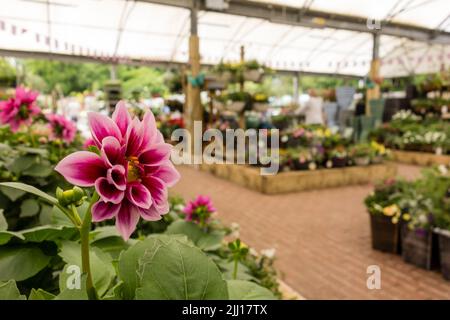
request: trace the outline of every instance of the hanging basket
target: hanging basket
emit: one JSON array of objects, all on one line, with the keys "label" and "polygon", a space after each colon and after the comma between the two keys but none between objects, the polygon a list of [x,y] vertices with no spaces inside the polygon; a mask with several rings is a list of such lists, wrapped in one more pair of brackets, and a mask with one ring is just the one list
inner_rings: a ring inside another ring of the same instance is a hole
[{"label": "hanging basket", "polygon": [[268,110],[269,106],[269,104],[267,103],[266,103],[257,102],[253,103],[253,110],[257,111],[258,112],[266,112]]},{"label": "hanging basket", "polygon": [[242,112],[245,106],[245,102],[241,101],[234,101],[227,105],[226,109],[230,111],[232,111],[238,113]]},{"label": "hanging basket", "polygon": [[244,80],[248,81],[259,82],[262,80],[263,74],[264,73],[259,70],[255,69],[250,69],[252,70],[245,70],[243,73]]},{"label": "hanging basket", "polygon": [[225,71],[216,75],[216,80],[225,84],[227,84],[232,80],[233,76],[231,72],[229,71]]}]

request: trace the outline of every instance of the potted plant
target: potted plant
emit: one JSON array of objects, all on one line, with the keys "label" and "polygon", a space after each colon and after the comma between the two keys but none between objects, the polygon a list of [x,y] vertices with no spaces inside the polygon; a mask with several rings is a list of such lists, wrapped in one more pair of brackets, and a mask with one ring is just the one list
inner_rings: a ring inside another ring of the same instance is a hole
[{"label": "potted plant", "polygon": [[397,253],[401,252],[400,231],[399,223],[402,215],[402,211],[400,207],[397,203],[405,182],[389,179],[375,186],[375,190],[365,199],[365,204],[370,215],[371,233],[372,245],[373,249],[379,250],[384,252]]},{"label": "potted plant", "polygon": [[373,151],[370,145],[365,143],[360,143],[362,144],[357,144],[351,147],[349,152],[350,158],[354,161],[356,165],[361,166],[366,166],[370,164],[370,160],[373,154]]},{"label": "potted plant", "polygon": [[424,188],[429,187],[425,190],[430,190],[430,195],[435,202],[434,209],[435,224],[436,228],[434,230],[438,237],[439,256],[441,273],[445,279],[450,280],[450,179],[449,168],[446,166],[442,165],[427,172],[429,178],[424,183]]},{"label": "potted plant", "polygon": [[264,73],[264,69],[263,66],[259,64],[257,60],[251,60],[244,63],[243,70],[244,68],[243,74],[244,80],[248,81],[259,82],[261,81]]},{"label": "potted plant", "polygon": [[374,164],[379,164],[383,162],[383,159],[387,157],[389,152],[388,151],[383,144],[381,144],[375,141],[371,141],[370,146],[372,150],[372,155],[371,162]]},{"label": "potted plant", "polygon": [[243,110],[247,101],[249,101],[250,97],[248,93],[244,92],[232,92],[227,95],[227,99],[228,101],[226,106],[227,110],[239,113]]},{"label": "potted plant", "polygon": [[266,94],[262,93],[258,93],[253,96],[253,108],[255,111],[262,112],[266,112],[269,107],[268,101],[269,103],[268,97]]},{"label": "potted plant", "polygon": [[[313,161],[313,158],[309,149],[310,148],[299,148],[291,151],[291,156],[293,168],[295,170],[308,170],[310,169],[310,165]],[[314,165],[311,166],[314,167]]]},{"label": "potted plant", "polygon": [[407,211],[403,217],[404,222],[401,229],[402,238],[402,256],[404,261],[425,269],[430,270],[437,265],[437,236],[432,232],[433,228],[433,203],[431,199],[420,192],[418,187],[411,183],[410,188],[405,188],[402,199],[398,203]]},{"label": "potted plant", "polygon": [[339,146],[335,148],[334,148],[328,152],[328,159],[331,160],[332,166],[332,167],[337,168],[345,167],[347,164],[348,159],[348,155],[346,150],[344,146]]}]

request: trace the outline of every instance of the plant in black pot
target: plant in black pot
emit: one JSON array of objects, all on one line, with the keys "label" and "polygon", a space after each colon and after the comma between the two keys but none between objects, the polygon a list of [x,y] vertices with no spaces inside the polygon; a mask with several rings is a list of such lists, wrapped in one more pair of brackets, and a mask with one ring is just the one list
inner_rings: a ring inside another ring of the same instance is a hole
[{"label": "plant in black pot", "polygon": [[328,158],[331,162],[333,168],[339,168],[344,167],[347,165],[348,155],[347,151],[344,146],[338,146],[335,148],[331,149],[328,153]]},{"label": "plant in black pot", "polygon": [[313,160],[313,156],[309,148],[299,148],[294,150],[293,151],[292,149],[291,154],[293,169],[296,170],[310,170],[310,168],[315,168],[313,167],[315,166],[310,164],[314,162]]},{"label": "plant in black pot", "polygon": [[428,190],[429,197],[434,201],[434,217],[436,227],[434,230],[438,237],[440,264],[442,273],[445,279],[450,280],[450,172],[448,166],[441,165],[424,173],[425,177],[423,184],[423,189]]},{"label": "plant in black pot", "polygon": [[437,237],[432,231],[434,227],[433,206],[433,201],[427,196],[420,192],[419,183],[411,184],[409,188],[405,188],[402,199],[399,201],[399,205],[407,211],[403,216],[404,221],[401,232],[402,236],[402,256],[405,262],[411,263],[421,268],[430,270],[438,265],[437,246]]},{"label": "plant in black pot", "polygon": [[384,252],[397,253],[401,252],[400,233],[399,221],[401,221],[402,211],[400,207],[397,203],[401,197],[402,191],[405,186],[405,182],[390,179],[376,185],[374,190],[365,200],[365,204],[370,215],[372,245],[373,249],[379,250]]}]

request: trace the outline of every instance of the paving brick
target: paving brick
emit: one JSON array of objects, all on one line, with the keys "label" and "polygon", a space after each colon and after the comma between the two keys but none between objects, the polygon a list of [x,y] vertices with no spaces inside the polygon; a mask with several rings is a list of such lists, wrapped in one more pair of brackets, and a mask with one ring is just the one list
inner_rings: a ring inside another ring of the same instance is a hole
[{"label": "paving brick", "polygon": [[[266,195],[255,192],[218,178],[208,173],[199,171],[192,167],[183,166],[179,168],[182,178],[170,193],[182,195],[186,199],[193,198],[199,194],[206,194],[211,196],[222,220],[226,223],[238,222],[241,227],[240,235],[243,241],[259,250],[273,247],[277,249],[277,258],[276,265],[286,282],[306,298],[313,299],[450,299],[450,282],[444,280],[438,272],[423,270],[406,263],[398,256],[371,250],[369,219],[362,200],[372,191],[371,185],[345,187],[279,195]],[[378,265],[381,269],[381,290],[369,290],[366,286],[366,268],[370,265]],[[417,178],[420,169],[413,166],[399,165],[399,174],[409,179]]]}]

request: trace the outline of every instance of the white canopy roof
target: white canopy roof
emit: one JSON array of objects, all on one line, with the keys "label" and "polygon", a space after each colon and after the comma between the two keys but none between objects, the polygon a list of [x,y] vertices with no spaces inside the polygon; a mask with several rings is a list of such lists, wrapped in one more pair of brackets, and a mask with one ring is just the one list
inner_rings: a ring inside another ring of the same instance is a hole
[{"label": "white canopy roof", "polygon": [[[184,63],[188,61],[188,39],[190,31],[190,12],[186,9],[137,1],[107,0],[10,0],[2,2],[0,14],[0,49],[39,52],[50,52],[71,55],[83,55],[103,58],[115,56],[146,60],[152,60]],[[324,28],[311,28],[276,23],[261,19],[200,10],[198,17],[198,34],[200,38],[201,63],[214,64],[221,60],[238,62],[240,45],[244,45],[246,59],[255,59],[276,69],[325,73],[336,73],[362,76],[368,72],[372,53],[372,37],[370,33]],[[449,0],[364,0],[343,0],[337,1],[313,0],[287,0],[271,1],[253,0],[261,2],[270,2],[314,10],[332,12],[363,17],[382,18],[450,32],[450,11]],[[381,36],[380,56],[384,58],[381,71],[383,76],[399,76],[414,72],[431,72],[439,70],[442,66],[450,66],[449,45],[430,45],[392,36]],[[405,52],[415,50],[407,62],[412,63],[407,69],[400,60],[406,57]],[[420,59],[420,65],[416,68],[412,62]]]}]

